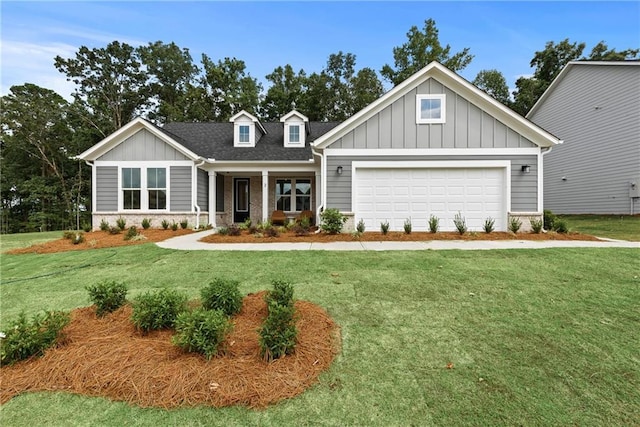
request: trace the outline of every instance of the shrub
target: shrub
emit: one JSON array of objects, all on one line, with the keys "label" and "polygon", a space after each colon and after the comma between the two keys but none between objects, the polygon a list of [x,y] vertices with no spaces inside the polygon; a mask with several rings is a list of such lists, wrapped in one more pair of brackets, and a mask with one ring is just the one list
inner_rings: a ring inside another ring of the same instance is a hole
[{"label": "shrub", "polygon": [[120,307],[125,304],[126,300],[127,288],[125,284],[112,281],[103,281],[95,285],[89,285],[85,287],[89,294],[90,301],[96,305],[96,314],[100,317],[105,314],[110,313],[116,310]]},{"label": "shrub", "polygon": [[104,219],[102,219],[99,227],[101,231],[109,231],[110,227],[109,223]]},{"label": "shrub", "polygon": [[390,226],[389,222],[387,221],[385,221],[380,223],[381,234],[385,235],[388,233]]},{"label": "shrub", "polygon": [[269,228],[265,228],[264,227],[263,232],[266,237],[278,237],[279,235],[279,233],[278,228],[271,226],[267,227]]},{"label": "shrub", "polygon": [[515,234],[519,231],[522,225],[522,224],[521,220],[516,217],[510,217],[509,222],[509,230]]},{"label": "shrub", "polygon": [[411,220],[412,219],[409,218],[405,219],[403,227],[404,229],[405,234],[411,234],[412,230],[412,225]]},{"label": "shrub", "polygon": [[84,222],[82,225],[82,230],[87,233],[92,231],[92,224],[88,222]]},{"label": "shrub", "polygon": [[531,218],[530,219],[530,223],[532,231],[537,234],[541,233],[544,224],[543,219]]},{"label": "shrub", "polygon": [[64,232],[63,233],[63,238],[66,239],[71,240],[74,245],[80,244],[81,243],[85,241],[84,233],[81,231],[66,231]]},{"label": "shrub", "polygon": [[462,235],[467,232],[467,230],[466,219],[458,212],[454,217],[453,221],[456,228],[460,235]]},{"label": "shrub", "polygon": [[229,229],[226,227],[220,227],[217,229],[217,233],[223,236],[225,236],[229,234]]},{"label": "shrub", "polygon": [[178,225],[174,220],[171,225],[172,232],[173,231],[177,231],[178,229]]},{"label": "shrub", "polygon": [[182,229],[187,229],[188,225],[188,221],[187,219],[183,219],[180,223],[181,230]]},{"label": "shrub", "polygon": [[162,228],[165,230],[167,230],[168,229],[170,225],[168,221],[165,219],[163,219],[161,223]]},{"label": "shrub", "polygon": [[569,229],[568,230],[568,225],[566,221],[562,219],[557,218],[554,222],[554,229],[556,232],[564,234],[564,233],[568,233]]},{"label": "shrub", "polygon": [[298,220],[292,227],[292,231],[298,236],[307,235],[311,231],[310,218],[309,218],[305,216]]},{"label": "shrub", "polygon": [[343,225],[347,219],[344,215],[340,213],[338,209],[334,208],[329,208],[324,210],[321,214],[321,223],[320,227],[322,231],[331,234],[339,234],[342,230]]},{"label": "shrub", "polygon": [[127,231],[124,236],[124,240],[130,240],[135,238],[139,234],[135,226],[131,226]]},{"label": "shrub", "polygon": [[549,210],[544,210],[543,213],[543,217],[544,229],[549,230],[554,230],[554,224],[557,217]]},{"label": "shrub", "polygon": [[364,219],[360,219],[358,223],[357,222],[356,230],[358,233],[362,233],[364,232],[366,227],[365,228],[365,224],[363,220]]},{"label": "shrub", "polygon": [[31,322],[29,322],[24,312],[21,312],[17,319],[9,323],[5,334],[0,340],[0,365],[6,365],[35,356],[41,356],[46,349],[54,345],[61,337],[61,331],[70,322],[70,314],[59,311],[50,311],[52,312],[38,313],[33,317]]},{"label": "shrub", "polygon": [[244,230],[248,230],[251,228],[252,224],[252,220],[249,218],[247,218],[240,226],[241,229]]},{"label": "shrub", "polygon": [[123,217],[119,217],[116,221],[116,224],[120,231],[124,231],[124,230],[126,227],[126,221]]},{"label": "shrub", "polygon": [[119,234],[121,231],[118,227],[112,226],[109,229],[109,234],[114,235]]},{"label": "shrub", "polygon": [[495,219],[494,219],[490,217],[486,219],[483,226],[483,230],[488,234],[494,231],[495,227]]},{"label": "shrub", "polygon": [[178,315],[175,321],[176,334],[172,337],[172,342],[179,347],[188,352],[195,352],[203,354],[208,360],[220,353],[222,345],[226,336],[232,330],[232,324],[223,312],[219,310],[213,310],[197,309],[191,312],[183,312]]},{"label": "shrub", "polygon": [[262,356],[265,360],[270,361],[291,353],[295,348],[297,332],[294,316],[295,310],[293,305],[287,306],[278,304],[275,300],[268,304],[268,314],[260,330],[260,336],[259,340]]},{"label": "shrub", "polygon": [[143,229],[146,230],[150,228],[151,224],[151,219],[147,218],[143,218],[143,219],[141,223]]},{"label": "shrub", "polygon": [[430,233],[436,233],[439,229],[439,220],[438,216],[430,215],[428,223]]},{"label": "shrub", "polygon": [[232,224],[232,225],[228,227],[228,235],[233,236],[240,236],[242,231],[236,224]]},{"label": "shrub", "polygon": [[287,306],[292,306],[294,301],[293,296],[294,291],[293,286],[290,282],[279,280],[273,280],[272,285],[273,289],[267,293],[265,300],[269,304],[274,302],[280,305]]},{"label": "shrub", "polygon": [[231,316],[239,312],[242,306],[242,296],[239,290],[239,282],[235,280],[216,278],[200,291],[201,299],[203,308],[207,310],[220,310],[228,316]]},{"label": "shrub", "polygon": [[178,314],[185,310],[187,298],[176,290],[164,289],[154,292],[147,292],[137,297],[133,302],[132,322],[136,328],[145,332],[153,330],[172,327]]}]

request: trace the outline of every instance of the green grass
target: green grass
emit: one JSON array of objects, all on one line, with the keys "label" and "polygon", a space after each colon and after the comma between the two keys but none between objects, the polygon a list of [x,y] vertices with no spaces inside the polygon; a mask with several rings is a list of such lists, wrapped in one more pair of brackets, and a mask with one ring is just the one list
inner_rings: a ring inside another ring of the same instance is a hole
[{"label": "green grass", "polygon": [[243,294],[268,288],[274,278],[293,282],[296,298],[309,300],[325,308],[341,327],[342,352],[316,385],[299,396],[263,410],[252,410],[241,407],[221,408],[144,409],[124,403],[62,393],[26,393],[7,402],[0,410],[1,424],[14,426],[49,425],[118,425],[245,426],[317,425],[343,426],[476,425],[634,425],[640,417],[640,360],[638,356],[638,326],[640,322],[640,274],[638,249],[563,249],[488,251],[338,252],[311,251],[263,252],[171,251],[147,244],[139,246],[44,255],[2,255],[1,325],[24,309],[29,313],[45,308],[69,309],[90,304],[84,286],[108,278],[128,283],[130,298],[150,288],[173,287],[197,298],[200,289],[214,277],[238,278]]},{"label": "green grass", "polygon": [[604,237],[614,239],[634,241],[640,241],[640,215],[633,216],[627,215],[558,215],[567,221],[570,230],[599,237]]},{"label": "green grass", "polygon": [[0,234],[0,252],[4,252],[10,250],[18,248],[26,247],[52,240],[60,239],[63,235],[63,231],[48,231],[50,232],[32,233],[2,234]]}]

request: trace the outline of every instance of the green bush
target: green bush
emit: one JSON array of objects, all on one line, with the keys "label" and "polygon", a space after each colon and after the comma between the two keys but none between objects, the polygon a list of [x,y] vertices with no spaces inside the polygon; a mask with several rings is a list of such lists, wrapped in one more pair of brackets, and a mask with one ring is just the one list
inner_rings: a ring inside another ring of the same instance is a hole
[{"label": "green bush", "polygon": [[380,225],[381,232],[383,235],[387,235],[388,231],[389,231],[390,225],[388,221],[383,221],[385,222],[381,222]]},{"label": "green bush", "polygon": [[170,225],[170,223],[165,219],[163,219],[161,223],[161,225],[164,230],[168,230],[168,229]]},{"label": "green bush", "polygon": [[118,234],[122,231],[117,227],[113,226],[110,226],[109,230],[109,234],[114,235]]},{"label": "green bush", "polygon": [[124,237],[124,240],[129,240],[133,239],[137,236],[139,235],[138,231],[135,226],[131,226],[127,231]]},{"label": "green bush", "polygon": [[142,222],[141,223],[143,229],[146,230],[150,228],[152,219],[147,218],[143,218]]},{"label": "green bush", "polygon": [[132,322],[136,328],[145,332],[152,330],[167,328],[172,327],[178,314],[185,311],[187,298],[185,295],[177,291],[168,289],[162,289],[155,292],[147,292],[137,297],[133,302]]},{"label": "green bush", "polygon": [[231,224],[228,228],[228,235],[233,236],[240,236],[242,233],[242,229],[241,231],[240,227],[235,224]]},{"label": "green bush", "polygon": [[35,356],[41,356],[46,349],[54,345],[61,337],[61,331],[70,321],[70,314],[59,311],[51,311],[43,314],[39,313],[34,316],[31,322],[29,322],[24,312],[21,312],[17,319],[9,323],[5,334],[0,340],[0,365],[6,365]]},{"label": "green bush", "polygon": [[102,219],[99,227],[101,231],[109,231],[110,227],[109,223],[104,219]]},{"label": "green bush", "polygon": [[223,236],[225,236],[229,234],[229,230],[228,227],[220,227],[217,229],[217,233]]},{"label": "green bush", "polygon": [[543,219],[530,218],[530,223],[532,231],[537,234],[541,233],[543,228],[543,223],[544,225]]},{"label": "green bush", "polygon": [[294,290],[293,286],[290,282],[279,280],[273,280],[272,285],[273,289],[267,293],[265,300],[269,304],[273,302],[283,306],[292,306],[294,302],[293,297]]},{"label": "green bush", "polygon": [[408,218],[406,219],[405,220],[403,226],[405,234],[411,234],[412,230],[412,225],[411,220],[412,219]]},{"label": "green bush", "polygon": [[564,234],[564,233],[568,233],[569,229],[568,230],[568,225],[566,221],[562,219],[557,218],[554,222],[554,231]]},{"label": "green bush", "polygon": [[228,279],[216,278],[200,291],[201,299],[203,308],[209,310],[220,310],[228,316],[231,316],[239,312],[242,306],[242,296],[239,290],[239,281]]},{"label": "green bush", "polygon": [[519,231],[522,225],[522,222],[516,217],[510,217],[509,222],[509,230],[515,234]]},{"label": "green bush", "polygon": [[120,231],[124,231],[124,230],[126,227],[126,221],[123,217],[119,217],[116,221],[116,224]]},{"label": "green bush", "polygon": [[87,233],[92,231],[92,224],[88,222],[84,222],[82,225],[82,230]]},{"label": "green bush", "polygon": [[81,231],[64,231],[63,234],[63,238],[66,239],[71,240],[74,245],[79,244],[85,241],[84,233]]},{"label": "green bush", "polygon": [[232,324],[224,313],[219,310],[213,310],[197,309],[191,312],[184,312],[179,314],[176,319],[175,324],[176,334],[172,337],[172,342],[179,347],[188,352],[196,352],[205,355],[208,360],[220,353],[222,345],[226,336],[232,330]]},{"label": "green bush", "polygon": [[365,224],[363,220],[364,219],[360,219],[358,223],[357,222],[356,231],[359,233],[364,233],[366,226],[365,228]]},{"label": "green bush", "polygon": [[549,230],[554,230],[554,224],[557,217],[549,210],[544,210],[543,213],[543,217],[544,229]]},{"label": "green bush", "polygon": [[429,227],[429,231],[432,233],[436,233],[439,229],[439,220],[438,216],[430,215],[428,223]]},{"label": "green bush", "polygon": [[494,219],[490,217],[486,219],[483,226],[483,230],[488,234],[494,231],[495,227],[495,219]]},{"label": "green bush", "polygon": [[330,234],[339,234],[342,230],[342,228],[347,219],[338,209],[334,208],[329,208],[324,210],[321,214],[321,223],[320,227],[323,232]]},{"label": "green bush", "polygon": [[459,234],[462,235],[467,232],[467,230],[466,219],[458,212],[454,217],[454,224]]},{"label": "green bush", "polygon": [[295,310],[293,305],[287,306],[278,304],[276,301],[271,301],[268,305],[268,314],[260,330],[260,336],[259,340],[262,357],[266,360],[270,361],[292,353],[295,348],[297,333],[294,316]]},{"label": "green bush", "polygon": [[301,236],[309,234],[311,230],[311,227],[310,218],[306,217],[303,217],[299,220],[292,226],[292,230],[297,236]]},{"label": "green bush", "polygon": [[180,227],[183,229],[187,229],[188,225],[188,221],[187,219],[183,219],[180,223]]},{"label": "green bush", "polygon": [[174,221],[173,223],[172,221],[171,227],[172,231],[177,231],[178,229],[178,224]]},{"label": "green bush", "polygon": [[113,312],[125,304],[126,300],[127,288],[125,284],[112,281],[103,281],[95,285],[89,285],[85,287],[89,294],[90,301],[96,305],[96,312],[97,316],[103,316],[104,314]]}]

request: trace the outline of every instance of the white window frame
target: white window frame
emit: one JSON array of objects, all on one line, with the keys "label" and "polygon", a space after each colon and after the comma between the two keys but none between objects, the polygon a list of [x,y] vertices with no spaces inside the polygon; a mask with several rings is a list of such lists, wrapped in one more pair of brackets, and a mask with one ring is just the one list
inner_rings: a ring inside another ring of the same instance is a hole
[{"label": "white window frame", "polygon": [[[148,162],[136,162],[118,163],[118,211],[125,213],[148,213],[152,214],[170,212],[170,192],[171,166],[193,166],[193,162],[178,162],[170,163],[157,161],[150,161]],[[147,168],[164,168],[166,171],[166,205],[164,209],[149,209],[149,203],[147,179]],[[124,209],[123,185],[122,170],[128,168],[137,168],[141,170],[140,205],[140,209]],[[110,166],[115,162],[101,162],[100,166]]]},{"label": "white window frame", "polygon": [[[156,167],[150,166],[145,168],[147,181],[147,186],[146,190],[147,194],[147,209],[150,211],[157,211],[159,212],[166,211],[169,200],[168,199],[168,168],[164,167]],[[165,187],[149,187],[148,178],[149,169],[157,169],[155,170],[164,169],[165,171]],[[151,208],[149,205],[150,200],[149,193],[151,191],[164,191],[165,195],[165,208]]]},{"label": "white window frame", "polygon": [[[416,97],[416,124],[441,124],[446,122],[446,94],[417,94]],[[423,118],[421,112],[421,105],[423,100],[440,100],[440,118]]]},{"label": "white window frame", "polygon": [[299,213],[303,211],[297,209],[296,202],[296,197],[299,197],[296,193],[296,184],[298,180],[304,181],[308,181],[310,186],[309,203],[310,209],[308,210],[313,210],[313,179],[310,177],[300,177],[296,178],[290,177],[279,177],[275,179],[274,198],[274,209],[278,209],[277,202],[278,202],[277,197],[278,181],[290,181],[291,191],[288,197],[290,198],[290,206],[292,210],[284,211],[290,213]]},{"label": "white window frame", "polygon": [[[244,121],[234,123],[234,145],[240,147],[255,147],[255,124],[251,122]],[[249,141],[245,142],[240,142],[240,130],[242,126],[249,126]]]},{"label": "white window frame", "polygon": [[[129,212],[130,211],[140,211],[143,205],[142,203],[143,195],[142,197],[143,189],[143,179],[142,177],[143,169],[139,167],[135,166],[129,167],[123,167],[119,169],[119,197],[122,206],[121,210]],[[123,170],[131,170],[138,169],[140,174],[140,187],[124,187]],[[138,195],[140,206],[138,209],[134,208],[125,208],[125,202],[124,191],[138,191],[139,195]]]},{"label": "white window frame", "polygon": [[[292,122],[290,123],[285,123],[284,131],[285,133],[284,138],[285,136],[285,147],[300,147],[305,145],[305,122]],[[295,142],[291,140],[290,135],[290,131],[292,127],[298,127],[299,141]]]}]

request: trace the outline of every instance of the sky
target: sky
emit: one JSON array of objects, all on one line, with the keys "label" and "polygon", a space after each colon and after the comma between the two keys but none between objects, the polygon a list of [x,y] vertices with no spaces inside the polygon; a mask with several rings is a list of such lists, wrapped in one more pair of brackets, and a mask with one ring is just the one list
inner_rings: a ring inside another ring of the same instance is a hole
[{"label": "sky", "polygon": [[295,70],[303,69],[308,73],[322,71],[330,54],[341,51],[356,54],[356,69],[369,67],[379,72],[384,64],[393,65],[393,48],[407,42],[406,34],[413,25],[422,29],[427,18],[435,19],[441,45],[450,44],[452,54],[468,47],[474,59],[460,74],[471,82],[480,70],[496,69],[502,72],[512,91],[517,77],[531,75],[530,60],[549,41],[558,42],[567,38],[572,42],[586,42],[585,55],[601,40],[617,50],[640,47],[640,1],[534,2],[508,1],[486,2],[481,1],[345,2],[308,1],[304,2],[225,2],[215,1],[181,2],[164,1],[158,2],[56,2],[11,1],[1,0],[0,5],[0,95],[6,95],[12,85],[31,83],[50,89],[70,100],[74,87],[54,66],[54,57],[72,58],[81,46],[100,49],[115,40],[137,46],[160,40],[166,43],[174,42],[182,48],[188,48],[196,64],[200,64],[201,55],[205,54],[215,61],[229,56],[245,61],[247,72],[266,86],[265,76],[279,66],[291,64]]}]

